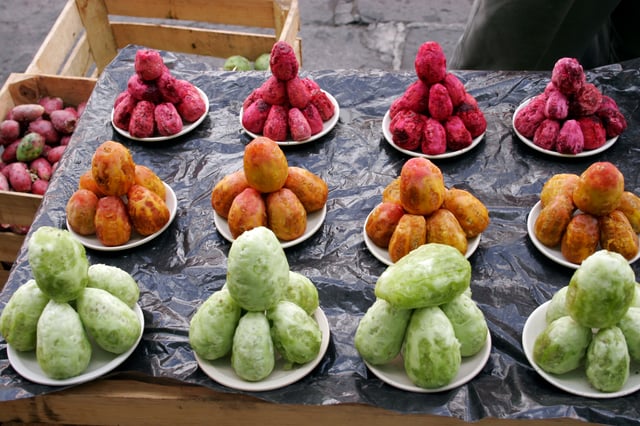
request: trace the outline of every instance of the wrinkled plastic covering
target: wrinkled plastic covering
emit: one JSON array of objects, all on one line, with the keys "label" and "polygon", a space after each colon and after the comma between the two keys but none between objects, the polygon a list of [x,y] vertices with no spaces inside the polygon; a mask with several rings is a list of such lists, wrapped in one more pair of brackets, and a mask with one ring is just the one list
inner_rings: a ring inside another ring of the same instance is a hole
[{"label": "wrinkled plastic covering", "polygon": [[[334,130],[315,142],[284,148],[289,164],[304,167],[321,176],[330,186],[327,217],[320,230],[305,242],[285,250],[291,269],[309,277],[319,289],[320,304],[329,320],[332,337],[323,361],[305,378],[282,389],[248,394],[277,403],[322,405],[360,403],[405,413],[429,413],[474,421],[485,417],[528,418],[572,417],[602,423],[634,423],[640,420],[639,394],[613,399],[591,399],[574,396],[547,383],[528,363],[521,344],[522,330],[528,315],[568,282],[574,270],[558,265],[541,254],[527,236],[526,219],[546,180],[555,173],[580,173],[595,161],[612,161],[625,174],[626,189],[640,194],[638,111],[640,73],[636,62],[606,67],[587,73],[587,79],[617,101],[630,126],[613,147],[597,156],[570,160],[543,155],[520,142],[511,128],[512,112],[525,99],[544,90],[551,73],[499,72],[455,72],[479,103],[488,121],[486,136],[476,148],[462,156],[436,162],[445,176],[445,184],[468,189],[489,207],[491,222],[471,259],[473,297],[486,316],[493,343],[490,359],[480,373],[469,383],[450,391],[432,394],[410,393],[385,384],[369,372],[354,347],[353,337],[360,318],[373,302],[375,281],[386,267],[367,250],[363,238],[363,224],[371,209],[381,201],[382,188],[398,175],[408,157],[392,148],[383,138],[380,122],[391,103],[416,77],[413,73],[345,71],[300,72],[313,78],[340,103],[340,119]],[[188,323],[198,306],[225,283],[226,261],[230,245],[216,230],[210,199],[212,188],[222,177],[241,168],[244,146],[252,139],[240,129],[239,112],[243,99],[267,78],[263,72],[225,72],[208,65],[200,58],[161,52],[173,74],[196,84],[210,99],[210,113],[195,131],[170,142],[150,144],[129,141],[115,133],[109,120],[113,102],[132,73],[136,47],[130,46],[103,72],[69,148],[56,173],[31,230],[47,224],[65,229],[65,203],[76,188],[79,176],[89,167],[93,151],[105,140],[117,140],[129,147],[136,162],[151,167],[176,192],[178,203],[177,216],[169,228],[154,241],[128,251],[109,253],[88,250],[89,262],[112,264],[130,272],[141,285],[140,301],[146,323],[142,341],[131,357],[111,374],[129,371],[201,385],[223,392],[239,392],[217,384],[198,367],[188,341]],[[53,392],[60,388],[36,385],[20,377],[7,362],[6,342],[0,341],[0,401]],[[24,246],[0,299],[2,308],[16,288],[31,277]]]}]

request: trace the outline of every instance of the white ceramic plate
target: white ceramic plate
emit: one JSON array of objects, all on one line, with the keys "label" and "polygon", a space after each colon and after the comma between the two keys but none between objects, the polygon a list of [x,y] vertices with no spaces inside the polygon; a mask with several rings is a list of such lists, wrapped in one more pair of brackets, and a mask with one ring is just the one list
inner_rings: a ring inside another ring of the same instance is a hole
[{"label": "white ceramic plate", "polygon": [[69,225],[68,221],[66,222],[66,226],[69,232],[85,246],[85,247],[101,251],[119,251],[128,249],[142,245],[154,239],[164,231],[171,223],[174,219],[177,211],[177,198],[172,188],[163,182],[166,189],[166,203],[170,212],[170,216],[168,221],[160,230],[155,233],[145,237],[140,235],[132,229],[130,240],[125,244],[118,246],[106,246],[102,244],[95,234],[84,236],[73,231]]},{"label": "white ceramic plate", "polygon": [[477,146],[485,136],[485,132],[473,139],[472,143],[468,146],[462,149],[454,151],[448,151],[442,154],[434,155],[428,155],[416,150],[417,151],[408,150],[401,147],[394,143],[393,136],[390,131],[390,126],[391,120],[389,111],[387,111],[383,118],[382,125],[382,129],[385,139],[392,147],[401,152],[414,157],[421,157],[431,159],[441,159],[459,156],[471,150]]},{"label": "white ceramic plate", "polygon": [[602,392],[595,389],[590,385],[586,376],[584,369],[580,368],[571,372],[560,375],[556,375],[548,373],[543,370],[534,362],[533,353],[534,344],[538,335],[543,332],[546,327],[546,311],[550,302],[551,301],[547,301],[533,311],[526,321],[523,329],[522,340],[523,347],[526,357],[537,373],[550,383],[560,389],[579,396],[602,399],[607,398],[615,398],[624,396],[636,392],[640,387],[640,373],[638,372],[639,366],[632,361],[630,368],[630,374],[628,379],[622,389],[616,392]]},{"label": "white ceramic plate", "polygon": [[394,387],[411,392],[422,393],[431,393],[442,392],[459,387],[465,384],[475,377],[484,367],[490,355],[492,346],[490,333],[488,332],[485,344],[481,350],[475,355],[468,357],[463,357],[458,373],[454,379],[448,384],[439,388],[427,389],[416,386],[409,378],[406,373],[404,367],[403,359],[401,355],[397,356],[394,360],[387,364],[374,366],[364,361],[368,368],[382,381]]},{"label": "white ceramic plate", "polygon": [[92,353],[90,362],[86,370],[81,374],[71,378],[59,380],[50,378],[43,372],[38,363],[36,357],[36,350],[23,352],[14,350],[11,345],[7,345],[7,353],[10,364],[22,377],[35,383],[51,386],[64,386],[80,384],[93,380],[113,370],[125,361],[137,347],[142,337],[144,329],[144,317],[141,308],[136,304],[133,309],[141,325],[141,332],[133,346],[127,351],[119,355],[108,352],[99,347],[95,342],[91,341],[92,345]]},{"label": "white ceramic plate", "polygon": [[[535,223],[541,211],[541,203],[539,200],[533,207],[530,212],[527,221],[527,230],[530,238],[538,250],[544,255],[557,263],[570,268],[576,269],[581,265],[570,262],[564,258],[559,245],[555,247],[548,247],[541,243],[535,234]],[[640,249],[637,255],[629,261],[630,264],[636,262],[640,257]]]},{"label": "white ceramic plate", "polygon": [[196,87],[200,95],[205,102],[206,106],[206,110],[199,119],[194,122],[188,123],[184,123],[182,130],[175,134],[167,136],[157,136],[146,138],[140,138],[132,136],[129,132],[116,126],[113,122],[114,109],[112,109],[111,120],[112,125],[117,133],[130,139],[143,142],[157,142],[169,140],[179,137],[195,129],[206,117],[209,111],[209,101],[207,95],[200,89]]},{"label": "white ceramic plate", "polygon": [[[303,141],[295,141],[291,140],[283,141],[275,141],[280,146],[297,145],[308,143],[317,140],[325,135],[335,127],[339,119],[340,108],[338,102],[332,95],[327,92],[323,91],[328,97],[334,106],[334,115],[328,120],[323,123],[323,129],[318,133]],[[256,138],[261,135],[248,131],[242,124],[243,109],[241,107],[239,116],[240,120],[240,124],[245,132],[254,138]]]},{"label": "white ceramic plate", "polygon": [[268,377],[260,381],[256,382],[245,381],[236,375],[231,365],[229,356],[212,361],[203,360],[194,353],[198,364],[205,374],[215,381],[227,387],[239,390],[256,392],[265,391],[281,388],[298,381],[307,375],[319,364],[327,350],[330,338],[330,330],[328,321],[324,313],[321,308],[317,308],[314,313],[314,317],[319,326],[322,333],[322,338],[320,350],[316,358],[308,363],[296,366],[291,369],[285,369],[285,361],[277,355],[274,369]]},{"label": "white ceramic plate", "polygon": [[[327,208],[325,203],[322,209],[314,212],[307,214],[307,219],[306,230],[302,236],[296,239],[289,241],[280,241],[283,248],[294,246],[305,241],[309,238],[320,228],[324,221],[326,216]],[[227,220],[214,211],[214,222],[221,235],[230,242],[234,242],[234,239],[229,228]]]},{"label": "white ceramic plate", "polygon": [[[368,236],[366,232],[366,223],[369,217],[365,220],[365,224],[363,227],[363,233],[364,239],[366,246],[371,253],[380,261],[388,266],[393,264],[392,260],[391,260],[387,249],[377,246]],[[479,245],[481,234],[468,240],[467,250],[465,256],[467,259],[475,252]]]},{"label": "white ceramic plate", "polygon": [[583,151],[577,154],[567,154],[545,149],[537,145],[531,140],[522,135],[515,127],[515,119],[520,110],[534,98],[529,98],[522,102],[515,111],[512,118],[512,126],[516,134],[520,140],[530,147],[539,152],[553,156],[571,158],[586,157],[598,154],[610,148],[617,140],[618,136],[607,140],[603,145],[595,149]]}]

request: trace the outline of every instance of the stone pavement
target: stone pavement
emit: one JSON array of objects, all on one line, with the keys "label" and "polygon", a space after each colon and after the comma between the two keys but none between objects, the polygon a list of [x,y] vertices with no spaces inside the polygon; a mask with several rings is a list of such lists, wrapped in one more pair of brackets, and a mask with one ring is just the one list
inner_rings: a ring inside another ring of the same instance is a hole
[{"label": "stone pavement", "polygon": [[[463,30],[473,0],[300,0],[301,30],[303,56],[302,65],[304,70],[340,69],[352,69],[413,70],[413,62],[419,45],[428,40],[434,40],[441,44],[446,55],[450,57],[457,41]],[[0,85],[4,83],[10,73],[24,71],[52,26],[67,0],[1,0],[0,8]]]},{"label": "stone pavement", "polygon": [[356,69],[413,70],[415,56],[420,45],[426,41],[433,40],[441,44],[447,58],[451,56],[457,42],[463,31],[473,0],[299,0],[301,12],[301,31],[303,58],[303,68],[308,70],[329,69]]}]

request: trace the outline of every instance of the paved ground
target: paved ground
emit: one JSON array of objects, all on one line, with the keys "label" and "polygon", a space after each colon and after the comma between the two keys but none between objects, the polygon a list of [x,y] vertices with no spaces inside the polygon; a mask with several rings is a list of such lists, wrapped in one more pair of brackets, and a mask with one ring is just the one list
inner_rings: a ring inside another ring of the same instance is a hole
[{"label": "paved ground", "polygon": [[[472,0],[299,0],[301,16],[301,35],[303,46],[303,68],[307,70],[334,69],[360,69],[413,70],[413,61],[419,45],[428,40],[440,42],[448,58],[464,28]],[[24,72],[67,0],[1,0],[0,8],[0,82],[3,83],[11,72]]]}]

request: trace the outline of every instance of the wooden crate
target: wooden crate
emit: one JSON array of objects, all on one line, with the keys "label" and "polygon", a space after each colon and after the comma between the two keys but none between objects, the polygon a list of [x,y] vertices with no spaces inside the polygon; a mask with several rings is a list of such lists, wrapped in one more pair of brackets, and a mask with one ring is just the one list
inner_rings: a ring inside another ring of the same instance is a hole
[{"label": "wooden crate", "polygon": [[[77,106],[81,102],[88,100],[95,86],[96,79],[80,77],[65,77],[54,75],[41,75],[12,73],[9,77],[0,91],[0,118],[4,118],[8,112],[13,106],[30,103],[35,103],[43,96],[59,96],[69,105]],[[31,194],[6,191],[0,191],[0,223],[24,226],[30,226],[42,200],[42,196]],[[0,232],[0,290],[4,285],[9,273],[9,269],[16,257],[24,241],[24,235],[11,232]]]},{"label": "wooden crate", "polygon": [[[27,69],[27,73],[96,77],[116,55],[118,50],[130,44],[145,46],[149,48],[223,58],[235,55],[242,55],[253,61],[262,53],[269,52],[276,41],[283,40],[292,45],[301,65],[302,61],[298,0],[69,0]],[[264,30],[268,33],[247,32]]]}]

